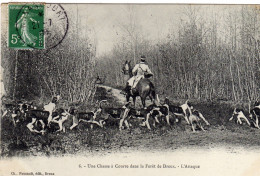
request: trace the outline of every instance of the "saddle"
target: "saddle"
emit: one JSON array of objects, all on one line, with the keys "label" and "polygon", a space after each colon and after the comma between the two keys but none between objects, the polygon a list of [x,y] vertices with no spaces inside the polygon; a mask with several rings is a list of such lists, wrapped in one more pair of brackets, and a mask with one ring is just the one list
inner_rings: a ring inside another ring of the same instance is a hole
[{"label": "saddle", "polygon": [[132,95],[136,93],[137,93],[137,89],[136,88],[132,88],[131,87],[130,92]]}]

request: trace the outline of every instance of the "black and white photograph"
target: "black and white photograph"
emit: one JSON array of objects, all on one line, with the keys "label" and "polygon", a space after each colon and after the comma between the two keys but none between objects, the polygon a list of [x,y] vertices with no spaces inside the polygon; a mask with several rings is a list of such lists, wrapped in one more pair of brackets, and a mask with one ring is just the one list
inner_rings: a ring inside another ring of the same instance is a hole
[{"label": "black and white photograph", "polygon": [[260,174],[259,166],[260,160],[260,5],[180,4],[121,4],[29,3],[1,3],[1,120],[0,154],[4,169],[0,167],[0,175],[102,175],[106,174],[117,175],[227,175],[256,176]]}]

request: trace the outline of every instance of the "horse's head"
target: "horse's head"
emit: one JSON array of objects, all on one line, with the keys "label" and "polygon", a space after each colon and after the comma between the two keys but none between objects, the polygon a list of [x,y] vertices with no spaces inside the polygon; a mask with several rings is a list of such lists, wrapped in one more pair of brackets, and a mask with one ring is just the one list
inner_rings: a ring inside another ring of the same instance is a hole
[{"label": "horse's head", "polygon": [[123,74],[127,75],[132,71],[131,67],[131,63],[130,65],[131,61],[126,60],[123,66],[122,71],[123,69]]}]

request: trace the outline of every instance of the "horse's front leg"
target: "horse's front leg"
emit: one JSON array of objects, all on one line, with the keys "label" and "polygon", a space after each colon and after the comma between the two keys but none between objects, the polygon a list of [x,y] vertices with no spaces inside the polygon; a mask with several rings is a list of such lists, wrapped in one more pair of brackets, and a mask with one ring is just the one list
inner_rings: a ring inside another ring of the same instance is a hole
[{"label": "horse's front leg", "polygon": [[130,101],[130,97],[131,97],[129,93],[127,93],[126,96],[126,102],[129,102]]},{"label": "horse's front leg", "polygon": [[141,99],[143,107],[146,107],[145,100],[147,98],[141,97]]},{"label": "horse's front leg", "polygon": [[128,94],[126,94],[126,100],[128,103],[130,99],[130,95]]}]

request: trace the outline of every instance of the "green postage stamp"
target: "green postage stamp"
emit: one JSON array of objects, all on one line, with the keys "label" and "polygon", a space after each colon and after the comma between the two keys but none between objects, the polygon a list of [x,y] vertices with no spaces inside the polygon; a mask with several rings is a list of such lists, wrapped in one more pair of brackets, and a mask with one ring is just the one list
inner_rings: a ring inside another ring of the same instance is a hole
[{"label": "green postage stamp", "polygon": [[9,4],[9,40],[8,38],[9,47],[13,48],[22,49],[33,49],[31,48],[43,49],[45,48],[44,43],[44,4],[13,4]]}]

